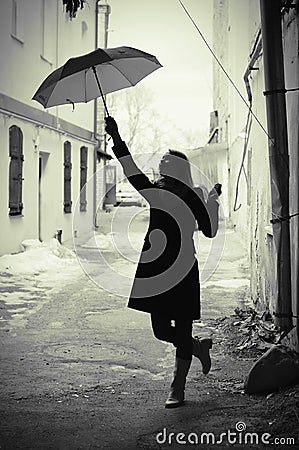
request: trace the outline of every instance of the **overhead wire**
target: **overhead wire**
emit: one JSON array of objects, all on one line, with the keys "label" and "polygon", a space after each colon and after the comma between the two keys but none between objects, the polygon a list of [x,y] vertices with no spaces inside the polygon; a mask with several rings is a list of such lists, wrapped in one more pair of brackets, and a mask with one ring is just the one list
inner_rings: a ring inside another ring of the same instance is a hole
[{"label": "overhead wire", "polygon": [[191,21],[201,37],[203,41],[222,70],[236,91],[242,100],[244,102],[250,113],[255,119],[263,131],[272,142],[273,143],[274,143],[272,138],[270,136],[265,128],[256,115],[252,110],[252,106],[248,104],[248,103],[236,85],[233,80],[227,72],[223,65],[209,44],[198,26],[190,14],[181,0],[178,0],[180,4]]}]

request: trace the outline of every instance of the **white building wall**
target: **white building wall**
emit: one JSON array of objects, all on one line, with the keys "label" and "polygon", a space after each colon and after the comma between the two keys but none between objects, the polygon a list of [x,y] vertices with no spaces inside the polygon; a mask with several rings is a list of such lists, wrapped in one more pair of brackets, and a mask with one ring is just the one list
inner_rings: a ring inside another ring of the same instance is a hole
[{"label": "white building wall", "polygon": [[239,175],[242,162],[244,146],[244,132],[246,124],[248,109],[245,103],[249,104],[243,77],[249,61],[249,57],[254,36],[258,29],[259,19],[259,0],[214,0],[213,44],[215,53],[232,81],[230,81],[218,63],[214,59],[214,104],[213,108],[218,111],[219,123],[219,129],[218,142],[226,144],[228,148],[227,166],[228,174],[227,180],[228,184],[229,221],[230,225],[238,229],[245,241],[249,244],[249,232],[248,185],[246,174],[248,167],[248,154],[245,155],[244,168]]},{"label": "white building wall", "polygon": [[[79,11],[75,19],[70,20],[67,14],[63,12],[61,0],[36,0],[16,1],[20,12],[19,19],[23,28],[22,36],[23,42],[12,37],[12,0],[6,0],[1,4],[0,27],[0,44],[1,56],[5,58],[6,64],[1,64],[0,81],[0,91],[22,102],[41,110],[45,110],[39,103],[31,100],[40,83],[54,70],[62,65],[71,57],[80,55],[95,50],[95,0],[89,1],[85,8]],[[77,104],[74,113],[71,105],[63,105],[58,108],[52,108],[47,111],[52,114],[89,130],[93,130],[93,102],[86,104]],[[48,52],[44,56],[43,45],[43,8],[44,2],[47,6],[46,22],[50,21],[51,25],[47,30],[53,30],[52,34],[46,34]]]},{"label": "white building wall", "polygon": [[[37,237],[38,232],[37,213],[37,196],[33,190],[37,187],[35,182],[37,169],[37,159],[33,147],[32,141],[30,142],[31,124],[24,124],[21,120],[12,119],[7,116],[1,115],[0,120],[1,139],[0,164],[2,174],[0,182],[1,184],[0,206],[1,210],[1,231],[0,242],[1,254],[11,252],[16,252],[20,251],[20,242],[25,239]],[[9,159],[8,157],[9,143],[9,126],[16,125],[22,128],[23,134],[23,150],[25,159],[23,166],[23,200],[24,208],[22,216],[9,217],[8,212]],[[30,184],[25,182],[25,176],[27,180],[31,180]]]},{"label": "white building wall", "polygon": [[[74,213],[80,189],[80,146],[88,147],[88,169],[87,178],[91,178],[94,168],[94,142],[92,134],[94,127],[94,102],[76,105],[74,112],[71,105],[55,107],[45,111],[41,105],[31,98],[45,77],[71,57],[93,51],[95,46],[95,0],[90,0],[83,10],[79,10],[76,18],[71,20],[63,10],[61,0],[16,0],[17,10],[17,28],[14,22],[13,0],[6,0],[1,4],[0,27],[0,51],[2,62],[0,74],[0,165],[1,169],[0,186],[0,219],[1,223],[0,254],[17,252],[22,249],[21,242],[25,239],[48,239],[54,236],[57,230],[61,229],[63,242],[71,242]],[[9,127],[16,125],[22,130],[24,159],[23,168],[23,207],[22,215],[13,217],[9,216],[8,202],[9,198],[8,187],[9,159]],[[64,172],[63,163],[65,140],[72,143],[72,214],[66,214],[63,209],[64,191]],[[87,211],[77,213],[75,227],[78,235],[86,233],[93,227],[94,193],[92,183],[87,185]],[[41,183],[39,183],[39,159],[40,155],[43,159]]]},{"label": "white building wall", "polygon": [[[273,248],[272,237],[268,226],[271,215],[271,203],[270,199],[268,149],[267,136],[253,116],[246,152],[244,148],[245,140],[245,130],[248,113],[248,108],[245,103],[249,104],[247,93],[244,80],[244,75],[250,60],[254,44],[260,27],[259,0],[215,0],[214,29],[214,50],[237,88],[232,85],[216,63],[214,71],[216,75],[214,82],[214,109],[219,111],[220,142],[227,142],[228,152],[227,164],[228,172],[228,184],[229,222],[242,237],[247,247],[251,270],[251,297],[262,308],[269,305],[269,301],[272,296],[271,290],[273,286],[272,276],[269,272],[269,259]],[[261,58],[254,64],[255,70],[251,71],[249,80],[253,99],[252,110],[266,129],[265,99],[263,95],[264,85],[264,76]],[[242,160],[244,156],[244,164],[242,169]]]}]

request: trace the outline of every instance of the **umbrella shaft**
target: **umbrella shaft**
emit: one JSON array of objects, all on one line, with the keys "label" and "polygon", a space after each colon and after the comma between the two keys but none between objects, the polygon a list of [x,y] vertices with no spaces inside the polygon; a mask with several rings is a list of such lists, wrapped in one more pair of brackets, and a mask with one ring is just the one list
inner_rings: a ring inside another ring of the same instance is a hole
[{"label": "umbrella shaft", "polygon": [[105,99],[100,83],[98,76],[98,75],[94,66],[92,66],[93,71],[97,82],[97,84],[99,88],[103,102],[104,106],[107,116],[109,116],[109,114]]}]

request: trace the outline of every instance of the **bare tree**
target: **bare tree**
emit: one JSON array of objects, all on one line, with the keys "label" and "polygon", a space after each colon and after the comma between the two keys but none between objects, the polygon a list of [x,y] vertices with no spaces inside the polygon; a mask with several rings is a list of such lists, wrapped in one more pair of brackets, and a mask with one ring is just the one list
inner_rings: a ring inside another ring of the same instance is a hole
[{"label": "bare tree", "polygon": [[159,150],[162,144],[165,133],[160,125],[164,123],[158,113],[153,107],[154,99],[154,94],[148,89],[139,86],[128,90],[115,93],[109,96],[110,108],[113,113],[116,117],[123,131],[126,142],[132,153],[141,153],[145,151],[155,151]]},{"label": "bare tree", "polygon": [[122,131],[122,134],[132,154],[145,154],[152,153],[154,160],[156,153],[160,154],[166,152],[169,148],[183,150],[197,148],[203,145],[207,139],[207,132],[204,128],[184,130],[175,126],[171,119],[163,115],[163,117],[155,107],[155,96],[152,91],[142,86],[136,86],[136,87],[122,91],[117,92],[108,96],[108,108],[111,115],[115,116]]},{"label": "bare tree", "polygon": [[191,129],[177,129],[177,146],[183,149],[195,149],[201,147],[205,145],[208,139],[208,129],[202,126],[195,130],[190,128]]},{"label": "bare tree", "polygon": [[125,104],[127,108],[128,123],[129,135],[128,143],[129,147],[133,149],[135,144],[140,136],[144,135],[146,128],[146,124],[149,114],[150,106],[152,102],[152,97],[150,91],[143,88],[135,88],[137,89],[129,90],[125,91]]}]

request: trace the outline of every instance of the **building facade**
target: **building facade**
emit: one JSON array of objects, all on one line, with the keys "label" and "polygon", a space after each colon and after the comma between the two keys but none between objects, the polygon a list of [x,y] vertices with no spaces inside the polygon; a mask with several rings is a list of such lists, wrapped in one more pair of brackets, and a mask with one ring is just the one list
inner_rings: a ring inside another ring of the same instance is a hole
[{"label": "building facade", "polygon": [[78,10],[76,18],[71,20],[64,10],[61,0],[5,0],[1,6],[0,25],[0,51],[3,63],[0,74],[0,134],[1,138],[0,161],[1,172],[0,183],[0,217],[1,223],[0,254],[18,252],[22,249],[21,242],[26,239],[35,239],[46,240],[56,236],[64,242],[71,241],[73,233],[78,236],[90,231],[94,226],[96,204],[94,183],[86,182],[92,178],[96,168],[99,144],[95,139],[95,103],[76,104],[74,110],[70,104],[44,110],[40,104],[31,99],[40,84],[51,72],[65,63],[68,58],[93,51],[96,44],[96,0],[90,0],[82,10]]},{"label": "building facade", "polygon": [[[227,214],[228,221],[242,236],[247,247],[251,270],[251,298],[258,310],[276,314],[277,282],[275,262],[277,249],[274,244],[272,219],[276,217],[271,196],[274,181],[270,172],[264,75],[265,75],[260,9],[260,2],[256,0],[214,0],[213,35],[213,45],[215,53],[226,70],[227,76],[218,63],[214,61],[214,114],[217,118],[210,144],[220,146],[227,149],[225,161],[227,186],[226,191],[228,207]],[[286,88],[299,88],[298,29],[298,0],[289,8],[281,1],[281,16],[285,81]],[[286,103],[290,178],[284,180],[290,187],[289,203],[291,215],[298,213],[298,150],[299,118],[298,91],[286,91]],[[291,298],[283,300],[291,302],[294,328],[288,335],[290,342],[298,349],[298,216],[290,218],[291,290]],[[213,171],[223,170],[223,157],[218,159],[214,153]],[[229,75],[235,86],[228,80]]]},{"label": "building facade", "polygon": [[298,170],[299,104],[298,92],[299,82],[298,33],[298,1],[292,2],[288,7],[288,2],[281,2],[280,12],[282,32],[283,60],[286,92],[287,140],[289,159],[289,177],[286,171],[283,183],[289,189],[290,239],[289,247],[291,278],[290,282],[276,270],[280,263],[283,272],[283,258],[278,262],[279,249],[275,240],[274,226],[271,221],[277,217],[277,205],[273,204],[273,187],[275,192],[276,181],[271,173],[268,129],[265,92],[265,73],[260,4],[260,0],[214,0],[213,17],[213,49],[218,61],[214,58],[213,71],[213,109],[210,122],[210,135],[207,145],[194,151],[189,155],[192,162],[204,172],[212,183],[218,181],[223,183],[222,205],[227,226],[234,228],[242,237],[250,265],[250,289],[251,299],[257,310],[279,316],[278,293],[279,283],[289,284],[290,295],[281,300],[290,304],[293,328],[287,335],[290,344],[298,350],[299,272],[298,219],[299,206],[298,193],[299,174]]}]

